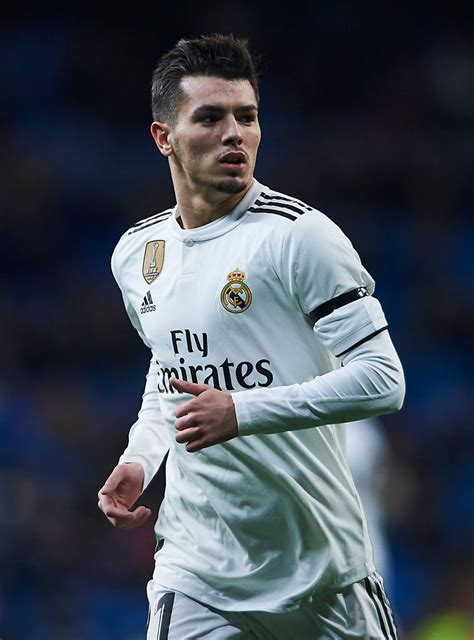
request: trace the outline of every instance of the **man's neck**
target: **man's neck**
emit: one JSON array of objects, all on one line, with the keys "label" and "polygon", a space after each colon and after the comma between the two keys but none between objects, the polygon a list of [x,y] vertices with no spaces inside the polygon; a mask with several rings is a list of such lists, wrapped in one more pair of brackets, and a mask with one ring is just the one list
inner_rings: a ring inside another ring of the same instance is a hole
[{"label": "man's neck", "polygon": [[248,192],[252,186],[254,180],[251,180],[246,188],[241,192],[234,194],[225,194],[217,193],[205,195],[201,193],[180,192],[181,190],[175,189],[176,198],[181,226],[185,229],[191,229],[203,226],[212,222],[226,215],[235,208]]}]

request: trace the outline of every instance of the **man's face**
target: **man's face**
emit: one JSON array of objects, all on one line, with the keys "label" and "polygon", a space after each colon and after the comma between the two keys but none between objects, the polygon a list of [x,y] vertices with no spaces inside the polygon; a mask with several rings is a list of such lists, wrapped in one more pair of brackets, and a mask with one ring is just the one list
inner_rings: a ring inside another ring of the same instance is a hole
[{"label": "man's face", "polygon": [[245,190],[252,179],[261,134],[257,114],[257,103],[253,88],[247,80],[225,80],[217,77],[197,76],[185,76],[180,83],[186,98],[180,103],[176,122],[170,128],[169,141],[173,150],[171,154],[177,167],[184,175],[188,186],[205,192],[216,191],[229,194],[235,194]]}]

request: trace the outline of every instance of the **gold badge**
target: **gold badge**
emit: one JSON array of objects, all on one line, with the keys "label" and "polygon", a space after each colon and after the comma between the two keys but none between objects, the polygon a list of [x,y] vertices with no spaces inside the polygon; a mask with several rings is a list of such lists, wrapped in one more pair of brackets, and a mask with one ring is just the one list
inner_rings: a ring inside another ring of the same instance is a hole
[{"label": "gold badge", "polygon": [[245,274],[237,269],[236,269],[227,275],[228,282],[223,288],[220,296],[221,302],[225,309],[231,313],[237,314],[243,312],[249,308],[252,300],[252,296],[249,286],[244,282]]},{"label": "gold badge", "polygon": [[147,283],[150,284],[157,278],[161,271],[163,266],[165,242],[164,240],[153,240],[146,243],[143,261],[142,272],[144,278]]}]

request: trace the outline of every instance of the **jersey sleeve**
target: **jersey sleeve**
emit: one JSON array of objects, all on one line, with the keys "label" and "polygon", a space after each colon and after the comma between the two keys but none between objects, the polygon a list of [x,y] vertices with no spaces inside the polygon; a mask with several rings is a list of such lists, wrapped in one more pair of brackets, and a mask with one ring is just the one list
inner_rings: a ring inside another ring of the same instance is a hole
[{"label": "jersey sleeve", "polygon": [[397,411],[402,407],[405,391],[403,368],[387,331],[350,350],[343,358],[344,366],[302,383],[285,386],[258,388],[232,393],[238,426],[239,436],[276,433],[310,428],[359,420]]},{"label": "jersey sleeve", "polygon": [[373,297],[375,282],[363,266],[357,253],[349,240],[337,225],[319,211],[314,210],[301,216],[293,225],[285,240],[279,260],[279,273],[295,303],[314,325],[314,330],[319,339],[335,357],[340,357],[350,349],[387,328],[387,323],[379,301]]},{"label": "jersey sleeve", "polygon": [[133,306],[130,302],[126,294],[125,289],[121,281],[121,260],[120,260],[123,238],[118,244],[112,255],[111,262],[111,270],[122,295],[123,302],[128,316],[131,323],[141,338],[145,345],[149,348],[151,348],[147,341],[143,332],[141,326],[138,316]]},{"label": "jersey sleeve", "polygon": [[[129,438],[127,447],[119,460],[119,464],[134,462],[140,463],[144,470],[144,491],[158,470],[162,463],[170,446],[160,407],[157,378],[158,374],[158,366],[152,353],[149,369],[146,378],[145,388],[142,398],[142,402],[137,421],[132,426],[129,433]],[[119,244],[112,257],[111,266],[114,277],[121,291],[127,313],[132,324],[146,345],[149,346],[143,333],[140,322],[135,310],[129,301],[120,280],[120,273]]]},{"label": "jersey sleeve", "polygon": [[140,463],[144,470],[144,482],[143,491],[147,487],[161,465],[170,447],[168,436],[161,413],[157,388],[157,370],[158,366],[152,356],[148,373],[146,377],[146,382],[142,402],[137,421],[133,424],[130,430],[127,448],[119,459],[119,464],[134,462]]}]

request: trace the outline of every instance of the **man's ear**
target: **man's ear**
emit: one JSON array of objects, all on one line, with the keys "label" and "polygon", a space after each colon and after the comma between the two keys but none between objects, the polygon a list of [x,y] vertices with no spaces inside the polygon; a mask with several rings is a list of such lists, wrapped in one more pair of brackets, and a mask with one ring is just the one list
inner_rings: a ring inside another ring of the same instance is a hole
[{"label": "man's ear", "polygon": [[166,123],[162,123],[155,121],[151,124],[150,131],[155,143],[159,150],[161,154],[167,157],[172,156],[173,150],[170,140],[170,128]]}]

